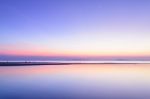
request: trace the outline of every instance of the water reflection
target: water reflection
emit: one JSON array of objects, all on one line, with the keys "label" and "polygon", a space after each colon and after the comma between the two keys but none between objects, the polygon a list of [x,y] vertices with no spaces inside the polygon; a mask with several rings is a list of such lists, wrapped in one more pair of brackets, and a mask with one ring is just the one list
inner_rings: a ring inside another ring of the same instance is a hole
[{"label": "water reflection", "polygon": [[99,64],[95,65],[89,64],[90,65],[85,64],[87,65],[64,65],[34,66],[26,66],[16,67],[18,66],[10,67],[0,67],[0,80],[1,78],[0,86],[0,99],[15,98],[23,98],[27,99],[31,98],[42,99],[48,98],[47,99],[53,98],[68,99],[88,99],[86,98],[95,99],[99,98],[104,99],[150,99],[150,64]]}]

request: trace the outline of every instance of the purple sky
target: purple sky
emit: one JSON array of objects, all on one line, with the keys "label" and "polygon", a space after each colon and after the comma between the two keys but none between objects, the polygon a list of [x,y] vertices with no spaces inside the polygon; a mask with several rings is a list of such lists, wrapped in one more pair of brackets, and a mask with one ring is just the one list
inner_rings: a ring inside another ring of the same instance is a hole
[{"label": "purple sky", "polygon": [[141,57],[141,59],[145,58],[150,57],[150,10],[150,0],[0,0],[0,60],[15,59],[15,60],[24,59],[46,59],[42,57],[53,57],[61,59],[68,57],[74,58],[79,57],[89,57],[120,57],[130,59],[129,57]]}]

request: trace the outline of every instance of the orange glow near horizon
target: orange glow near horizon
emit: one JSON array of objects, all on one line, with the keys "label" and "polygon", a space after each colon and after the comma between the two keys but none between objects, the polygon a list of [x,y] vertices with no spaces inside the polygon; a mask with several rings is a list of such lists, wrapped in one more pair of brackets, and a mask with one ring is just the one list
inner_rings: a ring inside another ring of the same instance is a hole
[{"label": "orange glow near horizon", "polygon": [[133,57],[131,56],[135,57],[138,56],[136,57],[141,56],[146,56],[144,57],[150,56],[150,52],[149,51],[145,52],[147,51],[143,52],[137,51],[132,52],[126,51],[117,51],[119,52],[115,51],[79,51],[81,52],[77,51],[58,51],[54,50],[56,51],[52,50],[50,51],[34,50],[12,50],[14,51],[10,50],[11,51],[6,50],[8,51],[1,51],[0,54],[6,55],[27,56],[55,56],[53,57],[57,56],[55,57],[59,56],[74,57],[100,57],[98,56],[103,57],[108,57],[113,56],[111,57],[120,56],[126,56],[131,57],[129,56]]},{"label": "orange glow near horizon", "polygon": [[[24,46],[18,45],[13,45],[11,46],[3,46],[3,50],[1,47],[2,50],[0,50],[0,54],[5,55],[22,56],[36,56],[49,57],[47,56],[57,57],[61,56],[66,57],[146,57],[150,56],[150,50],[144,48],[138,49],[140,48],[130,48],[115,46],[117,47],[108,47],[106,46],[102,47],[98,47],[95,45],[91,48],[87,45],[84,49],[84,47],[80,45],[76,47],[71,48],[69,45],[68,48],[61,47],[59,48],[54,48],[43,46],[43,47],[28,45]],[[92,44],[91,45],[92,47]]]}]

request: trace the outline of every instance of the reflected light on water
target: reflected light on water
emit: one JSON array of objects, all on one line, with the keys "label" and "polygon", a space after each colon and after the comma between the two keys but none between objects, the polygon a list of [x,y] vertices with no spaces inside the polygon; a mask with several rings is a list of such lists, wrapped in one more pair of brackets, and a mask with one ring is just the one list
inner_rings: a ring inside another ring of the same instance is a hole
[{"label": "reflected light on water", "polygon": [[97,98],[132,98],[149,99],[150,97],[150,65],[148,64],[87,64],[81,65],[77,64],[75,65],[60,65],[38,66],[24,66],[16,67],[18,66],[10,67],[0,67],[0,77],[1,81],[0,88],[1,86],[0,93],[1,91],[0,97],[12,96],[19,97],[29,98],[30,97],[36,98],[37,97],[43,97],[47,98],[54,97],[60,98],[64,97],[68,98],[88,98],[86,97]]}]

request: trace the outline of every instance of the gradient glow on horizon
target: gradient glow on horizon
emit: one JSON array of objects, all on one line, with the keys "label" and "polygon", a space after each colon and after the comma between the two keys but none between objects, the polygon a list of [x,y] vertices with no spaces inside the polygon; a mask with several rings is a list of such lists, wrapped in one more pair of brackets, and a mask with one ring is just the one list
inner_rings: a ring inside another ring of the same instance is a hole
[{"label": "gradient glow on horizon", "polygon": [[150,56],[150,10],[150,0],[0,0],[0,55],[15,55],[38,56]]}]

